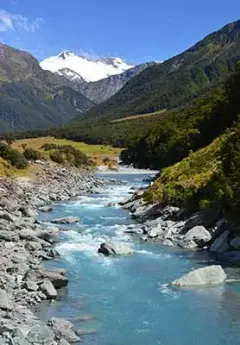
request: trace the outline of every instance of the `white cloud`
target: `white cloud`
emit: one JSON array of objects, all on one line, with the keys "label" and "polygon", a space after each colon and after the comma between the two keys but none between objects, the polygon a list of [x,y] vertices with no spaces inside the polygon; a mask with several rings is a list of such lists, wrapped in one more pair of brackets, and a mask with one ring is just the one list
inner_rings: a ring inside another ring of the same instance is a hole
[{"label": "white cloud", "polygon": [[27,17],[21,15],[8,12],[4,10],[0,10],[0,32],[5,32],[11,30],[23,30],[27,32],[34,32],[39,29],[40,25],[44,22],[42,18],[31,19]]}]

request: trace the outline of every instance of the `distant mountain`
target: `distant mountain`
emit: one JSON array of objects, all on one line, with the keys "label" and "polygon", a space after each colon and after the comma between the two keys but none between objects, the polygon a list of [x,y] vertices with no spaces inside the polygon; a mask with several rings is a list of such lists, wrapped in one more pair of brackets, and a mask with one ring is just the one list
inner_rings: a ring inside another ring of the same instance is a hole
[{"label": "distant mountain", "polygon": [[108,77],[114,75],[120,74],[134,66],[130,65],[125,62],[120,58],[109,58],[94,60],[83,56],[79,56],[69,51],[65,51],[56,56],[50,57],[42,61],[40,65],[42,69],[57,73],[66,77],[71,81],[75,81],[79,79],[83,80],[87,82],[94,82]]},{"label": "distant mountain", "polygon": [[45,128],[60,125],[70,120],[79,114],[85,112],[95,105],[95,104],[80,93],[72,88],[70,81],[63,77],[41,69],[37,60],[26,52],[18,50],[0,43],[0,132]]},{"label": "distant mountain", "polygon": [[[209,35],[189,49],[182,53],[160,64],[151,65],[136,76],[128,81],[123,88],[112,97],[103,103],[84,114],[84,119],[109,119],[125,117],[138,114],[150,113],[159,110],[172,108],[184,104],[209,88],[224,81],[234,69],[236,63],[240,58],[240,19]],[[83,118],[82,116],[79,121]]]},{"label": "distant mountain", "polygon": [[134,66],[128,64],[119,58],[107,58],[99,60],[95,60],[80,56],[68,51],[65,51],[56,56],[50,57],[40,62],[40,66],[45,70],[48,70],[57,75],[63,76],[71,82],[71,87],[80,92],[86,97],[93,101],[94,103],[99,104],[107,100],[120,90],[128,81],[149,66],[155,64],[155,62],[148,63],[144,63]]},{"label": "distant mountain", "polygon": [[75,84],[75,88],[80,91],[83,95],[93,101],[94,103],[99,104],[105,101],[114,95],[131,79],[148,67],[156,63],[152,62],[150,63],[145,63],[137,65],[133,68],[129,69],[122,73],[117,75],[113,75],[107,78],[102,79],[98,81],[92,82],[86,82],[82,81],[80,76],[76,74],[72,80]]}]

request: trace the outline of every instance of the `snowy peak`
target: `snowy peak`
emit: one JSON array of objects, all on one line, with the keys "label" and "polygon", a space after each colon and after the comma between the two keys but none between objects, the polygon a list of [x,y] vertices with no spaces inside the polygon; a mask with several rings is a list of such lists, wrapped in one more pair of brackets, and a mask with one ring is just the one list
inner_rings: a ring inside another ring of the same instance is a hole
[{"label": "snowy peak", "polygon": [[88,82],[92,82],[106,78],[112,75],[120,74],[129,69],[135,67],[128,64],[121,59],[117,57],[100,59],[98,60],[90,59],[83,56],[79,56],[72,52],[66,50],[60,53],[59,55],[47,58],[40,63],[41,68],[46,70],[63,75],[72,81],[74,80],[77,81],[84,80]]}]

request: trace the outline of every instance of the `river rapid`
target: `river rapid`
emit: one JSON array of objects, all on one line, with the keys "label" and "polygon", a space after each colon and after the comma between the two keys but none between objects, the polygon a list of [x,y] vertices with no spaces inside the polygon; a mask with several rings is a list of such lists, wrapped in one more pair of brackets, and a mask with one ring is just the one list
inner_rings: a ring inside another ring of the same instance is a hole
[{"label": "river rapid", "polygon": [[[125,233],[129,225],[137,226],[128,211],[121,209],[118,205],[106,206],[110,203],[116,203],[129,197],[130,187],[142,187],[146,183],[142,180],[149,176],[150,172],[126,172],[106,175],[101,173],[100,177],[113,178],[124,183],[105,186],[95,194],[81,197],[75,201],[53,205],[53,212],[39,215],[42,221],[49,222],[54,218],[73,215],[80,217],[82,221],[76,225],[66,226],[66,231],[61,234],[57,248],[61,255],[61,259],[52,262],[47,266],[67,268],[70,283],[67,290],[57,302],[52,303],[50,307],[44,308],[40,311],[42,319],[48,319],[53,316],[68,318],[77,327],[89,334],[83,336],[83,345],[220,345],[236,345],[240,343],[240,283],[227,284],[211,288],[189,289],[181,290],[170,288],[167,284],[192,269],[215,263],[205,251],[197,252],[165,247],[158,244],[144,243]],[[100,244],[110,238],[114,238],[118,241],[130,243],[136,251],[135,255],[114,258],[101,256],[97,252]]]}]

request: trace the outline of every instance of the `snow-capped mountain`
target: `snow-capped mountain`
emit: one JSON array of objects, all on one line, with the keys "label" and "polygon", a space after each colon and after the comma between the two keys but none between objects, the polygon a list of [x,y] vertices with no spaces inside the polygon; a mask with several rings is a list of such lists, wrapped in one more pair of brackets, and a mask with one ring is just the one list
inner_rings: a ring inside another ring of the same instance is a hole
[{"label": "snow-capped mountain", "polygon": [[67,51],[65,51],[56,56],[50,57],[42,61],[40,65],[44,70],[48,70],[52,72],[57,73],[66,77],[72,81],[82,81],[82,79],[87,82],[92,82],[100,80],[108,77],[113,75],[117,75],[122,73],[129,69],[135,67],[124,62],[121,58],[108,58],[96,60],[90,59],[83,56],[79,56],[74,53]]}]

